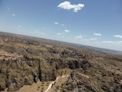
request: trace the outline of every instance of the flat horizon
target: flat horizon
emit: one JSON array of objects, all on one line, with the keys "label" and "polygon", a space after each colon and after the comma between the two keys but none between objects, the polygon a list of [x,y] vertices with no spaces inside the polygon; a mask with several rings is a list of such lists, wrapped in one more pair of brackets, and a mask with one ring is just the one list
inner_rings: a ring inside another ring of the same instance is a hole
[{"label": "flat horizon", "polygon": [[27,35],[18,33],[6,32],[0,31],[1,34],[1,32],[4,33],[16,35],[21,35],[22,36],[35,38],[42,39],[50,40],[59,42],[64,43],[62,42],[67,43],[77,45],[79,45],[93,48],[99,49],[103,49],[112,51],[116,51],[122,53],[122,51],[120,50],[118,50],[106,48],[97,47],[83,44],[76,43],[63,41],[54,39],[52,39],[41,37],[31,35]]}]

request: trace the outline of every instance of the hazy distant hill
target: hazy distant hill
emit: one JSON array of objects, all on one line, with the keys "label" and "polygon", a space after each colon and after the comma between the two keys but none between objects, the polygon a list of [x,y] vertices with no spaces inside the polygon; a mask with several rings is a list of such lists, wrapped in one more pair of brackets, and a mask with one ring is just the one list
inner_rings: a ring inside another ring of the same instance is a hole
[{"label": "hazy distant hill", "polygon": [[[109,49],[100,48],[96,47],[86,46],[86,48],[90,48],[96,51],[102,52],[110,54],[113,54],[122,55],[122,51],[111,50]],[[81,47],[82,47],[82,46],[81,45]]]},{"label": "hazy distant hill", "polygon": [[4,91],[5,92],[122,92],[122,57],[121,52],[104,49],[94,48],[96,47],[83,46],[69,43],[61,42],[45,39],[27,36],[20,35],[1,32],[0,33],[0,92]]}]

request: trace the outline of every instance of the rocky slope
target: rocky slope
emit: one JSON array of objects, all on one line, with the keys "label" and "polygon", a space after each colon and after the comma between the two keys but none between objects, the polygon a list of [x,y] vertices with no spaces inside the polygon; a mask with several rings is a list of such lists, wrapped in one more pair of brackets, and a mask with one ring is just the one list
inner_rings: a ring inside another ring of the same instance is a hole
[{"label": "rocky slope", "polygon": [[[122,55],[115,55],[93,50],[93,49],[85,47],[82,47],[75,45],[50,40],[42,39],[31,37],[0,32],[0,92],[4,91],[6,89],[7,92],[13,92],[17,91],[23,87],[25,85],[31,85],[40,81],[41,82],[46,83],[48,91],[46,92],[122,92]],[[42,84],[39,92],[45,92],[47,88],[43,88]]]}]

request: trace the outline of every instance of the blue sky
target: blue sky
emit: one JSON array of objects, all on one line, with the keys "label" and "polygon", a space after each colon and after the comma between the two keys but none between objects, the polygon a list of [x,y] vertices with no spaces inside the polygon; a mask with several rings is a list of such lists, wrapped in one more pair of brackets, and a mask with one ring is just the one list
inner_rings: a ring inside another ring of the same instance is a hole
[{"label": "blue sky", "polygon": [[21,34],[34,36],[51,39],[63,41],[68,42],[76,43],[98,47],[105,48],[113,49],[122,51],[122,0],[66,0],[15,0],[0,0],[0,31],[2,31]]}]

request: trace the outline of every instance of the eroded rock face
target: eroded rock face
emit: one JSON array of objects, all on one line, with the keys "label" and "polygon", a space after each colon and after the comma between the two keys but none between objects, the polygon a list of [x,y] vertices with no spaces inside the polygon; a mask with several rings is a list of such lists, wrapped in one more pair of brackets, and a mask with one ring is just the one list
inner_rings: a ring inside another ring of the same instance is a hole
[{"label": "eroded rock face", "polygon": [[[114,82],[117,80],[112,76],[110,75],[104,76],[106,77],[102,77],[100,78],[104,78],[100,80],[99,78],[98,80],[96,76],[92,76],[88,74],[90,73],[86,72],[85,75],[81,70],[77,70],[76,72],[76,70],[72,72],[67,81],[66,84],[63,85],[61,90],[59,91],[68,92],[121,92],[122,90],[122,84]],[[119,78],[122,78],[122,76],[119,76]],[[109,80],[104,80],[107,78]],[[93,70],[92,72],[94,72]],[[116,76],[115,74],[114,76]],[[57,90],[59,90],[58,88]],[[120,79],[119,80],[120,82]]]},{"label": "eroded rock face", "polygon": [[2,91],[8,87],[8,91],[13,92],[25,85],[30,85],[37,82],[38,80],[43,81],[55,81],[58,76],[67,75],[69,75],[69,78],[65,80],[64,84],[61,85],[63,86],[57,86],[57,84],[53,85],[52,89],[53,91],[52,92],[62,91],[65,92],[122,92],[122,60],[121,56],[117,55],[111,55],[106,53],[98,52],[85,48],[81,48],[64,43],[61,43],[52,41],[48,40],[33,38],[21,36],[17,36],[6,34],[7,35],[1,34],[3,35],[0,34],[0,85],[0,91]]},{"label": "eroded rock face", "polygon": [[[90,64],[88,61],[84,60],[78,60],[80,61],[76,60],[67,60],[63,61],[65,60],[57,61],[56,60],[50,61],[43,60],[41,61],[30,61],[30,62],[25,60],[21,61],[23,60],[8,61],[10,60],[6,61],[5,59],[4,63],[2,63],[0,64],[4,67],[2,68],[1,69],[1,75],[2,73],[4,77],[5,75],[4,80],[5,80],[4,85],[1,85],[1,90],[3,90],[7,87],[10,92],[11,90],[11,92],[15,90],[17,90],[23,86],[24,85],[31,85],[33,83],[39,81],[37,80],[44,81],[51,81],[55,80],[58,75],[57,76],[58,69],[61,69],[68,68],[72,70],[73,69],[78,69],[83,68],[81,69],[86,69],[92,66]],[[2,69],[6,68],[5,69],[5,70]]]}]

